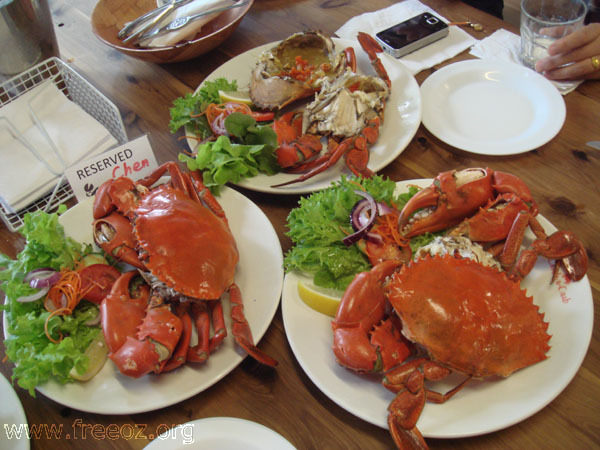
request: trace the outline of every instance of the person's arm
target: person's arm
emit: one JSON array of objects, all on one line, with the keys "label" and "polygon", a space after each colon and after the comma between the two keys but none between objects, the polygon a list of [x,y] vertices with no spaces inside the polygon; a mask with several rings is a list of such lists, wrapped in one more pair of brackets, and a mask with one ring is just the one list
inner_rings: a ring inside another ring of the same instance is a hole
[{"label": "person's arm", "polygon": [[600,79],[600,23],[592,23],[556,41],[548,47],[549,56],[540,60],[536,64],[535,69],[548,78],[553,80],[576,79]]}]

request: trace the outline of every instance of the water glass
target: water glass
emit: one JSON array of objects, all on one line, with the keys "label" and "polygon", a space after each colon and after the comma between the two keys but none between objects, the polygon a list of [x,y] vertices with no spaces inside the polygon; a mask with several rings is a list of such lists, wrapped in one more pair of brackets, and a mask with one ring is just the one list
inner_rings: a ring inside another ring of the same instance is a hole
[{"label": "water glass", "polygon": [[50,11],[47,0],[0,0],[0,42],[3,48],[0,58],[0,79],[6,79],[25,71],[44,60],[54,56],[59,57],[57,41]]},{"label": "water glass", "polygon": [[548,47],[556,40],[569,34],[583,26],[587,10],[587,6],[584,0],[522,0],[521,5],[520,31],[521,37],[521,62],[528,67],[534,69],[536,61],[548,56]]}]

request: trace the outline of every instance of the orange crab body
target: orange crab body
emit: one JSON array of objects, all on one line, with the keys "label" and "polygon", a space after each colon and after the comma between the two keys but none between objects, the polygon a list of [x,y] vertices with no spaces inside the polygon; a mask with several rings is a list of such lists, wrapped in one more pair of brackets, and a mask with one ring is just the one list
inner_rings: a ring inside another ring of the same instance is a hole
[{"label": "orange crab body", "polygon": [[469,259],[458,259],[452,256],[429,257],[407,265],[394,274],[387,288],[388,298],[401,319],[403,334],[410,340],[422,346],[431,359],[452,369],[477,378],[499,375],[505,377],[517,370],[545,359],[550,337],[546,332],[548,325],[518,282],[508,279],[505,273],[482,265]]},{"label": "orange crab body", "polygon": [[[226,222],[216,216],[211,210],[200,205],[180,191],[167,187],[158,187],[142,198],[136,210],[135,232],[138,243],[145,255],[145,264],[148,270],[175,290],[191,297],[206,299],[218,299],[233,282],[235,269],[239,256],[234,238]],[[175,260],[183,263],[173,264]]]}]

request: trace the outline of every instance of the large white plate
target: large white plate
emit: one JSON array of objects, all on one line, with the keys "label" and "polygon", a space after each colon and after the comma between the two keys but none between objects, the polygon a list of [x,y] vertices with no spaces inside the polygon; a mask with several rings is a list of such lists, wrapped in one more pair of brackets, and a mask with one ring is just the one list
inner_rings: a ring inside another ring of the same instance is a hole
[{"label": "large white plate", "polygon": [[[394,160],[403,151],[413,138],[421,122],[421,96],[418,85],[415,79],[402,64],[387,54],[379,54],[392,82],[392,90],[384,112],[384,123],[381,128],[379,139],[370,149],[370,158],[368,166],[372,171],[377,172]],[[271,176],[260,174],[255,177],[241,180],[237,185],[255,191],[280,194],[297,194],[308,193],[329,187],[332,181],[339,179],[342,173],[350,174],[343,161],[339,161],[336,165],[304,182],[279,188],[272,188],[273,185],[294,179],[299,175],[281,173]],[[251,71],[256,64],[259,55],[278,44],[274,42],[250,50],[237,56],[221,66],[208,76],[207,81],[222,77],[237,81],[239,90],[248,89]],[[375,74],[366,54],[357,42],[334,38],[337,51],[350,46],[354,48],[357,59],[357,72],[371,75]],[[197,146],[197,141],[188,138],[188,144],[193,151]]]},{"label": "large white plate", "polygon": [[[172,372],[158,375],[148,375],[136,380],[122,375],[109,359],[97,376],[86,383],[76,382],[63,385],[51,380],[36,389],[54,401],[78,410],[102,414],[130,414],[150,411],[171,405],[196,395],[217,382],[228,374],[248,355],[235,344],[230,332],[217,351],[212,354],[205,365],[188,364]],[[218,199],[227,216],[229,224],[237,243],[240,256],[235,275],[235,281],[241,290],[245,307],[244,311],[256,343],[260,340],[270,324],[279,304],[283,280],[282,251],[278,238],[269,220],[257,206],[244,196],[230,188],[223,188]],[[92,200],[75,206],[59,217],[67,234],[80,242],[92,242]],[[227,328],[231,331],[230,309],[227,295],[223,295],[223,304]]]},{"label": "large white plate", "polygon": [[[519,422],[539,411],[555,398],[568,384],[580,367],[590,342],[593,323],[593,304],[590,286],[587,276],[577,283],[566,283],[562,277],[556,284],[550,285],[551,269],[547,261],[540,257],[532,273],[522,283],[549,323],[550,349],[546,360],[515,373],[508,378],[489,381],[472,381],[454,397],[444,404],[427,403],[417,425],[424,436],[434,438],[454,438],[478,435],[498,430]],[[285,276],[282,300],[283,321],[290,345],[298,361],[306,373],[322,392],[344,409],[361,419],[387,429],[387,407],[395,395],[380,385],[380,377],[360,375],[337,364],[331,349],[332,341],[331,318],[309,308],[298,296],[297,285],[300,274],[290,273]],[[405,190],[408,184],[430,185],[431,180],[414,180],[398,183],[398,189]],[[547,233],[557,230],[545,218],[537,216]],[[449,383],[435,385],[443,393],[455,385]],[[534,238],[529,230],[526,236],[527,242]]]},{"label": "large white plate", "polygon": [[178,426],[162,434],[145,447],[148,450],[175,450],[189,447],[216,450],[235,450],[239,449],[250,450],[295,450],[294,446],[282,436],[269,428],[257,423],[243,419],[228,417],[216,417],[195,420]]},{"label": "large white plate", "polygon": [[20,401],[10,382],[0,373],[0,404],[3,406],[0,410],[0,424],[3,424],[3,429],[0,430],[0,448],[7,450],[26,450],[30,448],[30,443],[27,434],[26,426],[28,426],[27,419]]},{"label": "large white plate", "polygon": [[437,138],[455,147],[474,153],[489,155],[508,155],[522,153],[538,148],[552,139],[560,130],[565,120],[566,110],[564,100],[556,88],[541,75],[522,66],[512,63],[478,59],[459,62],[444,67],[430,75],[421,85],[423,104],[423,124]]}]

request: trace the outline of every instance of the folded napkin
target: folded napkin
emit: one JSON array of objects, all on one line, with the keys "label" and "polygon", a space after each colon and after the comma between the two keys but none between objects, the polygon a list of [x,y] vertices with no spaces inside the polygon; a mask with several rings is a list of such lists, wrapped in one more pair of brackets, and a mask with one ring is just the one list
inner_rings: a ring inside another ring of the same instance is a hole
[{"label": "folded napkin", "polygon": [[15,212],[27,206],[52,191],[61,178],[65,169],[86,157],[96,155],[116,145],[117,141],[103,126],[76,104],[68,99],[51,80],[47,80],[0,109],[0,196],[0,200],[7,210]]},{"label": "folded napkin", "polygon": [[[503,29],[499,29],[490,36],[479,41],[471,49],[470,54],[483,59],[491,59],[507,61],[519,64],[522,64],[520,57],[520,36]],[[557,88],[562,95],[565,95],[577,88],[582,81],[551,81]]]},{"label": "folded napkin", "polygon": [[[192,40],[204,25],[216,18],[220,13],[214,13],[199,18],[189,23],[185,26],[179,29],[157,37],[143,40],[138,44],[142,47],[165,47],[174,45],[182,41]],[[237,0],[197,0],[185,5],[181,6],[177,8],[169,14],[158,23],[158,28],[165,26],[174,20],[214,9],[229,6],[238,2]]]},{"label": "folded napkin", "polygon": [[[430,8],[416,0],[405,0],[378,11],[362,14],[351,19],[338,29],[336,33],[340,38],[355,40],[358,32],[362,31],[373,35],[393,25],[425,12],[428,12],[435,15],[448,24],[446,19]],[[449,35],[399,59],[408,69],[414,75],[422,70],[427,69],[455,56],[475,44],[477,40],[458,27],[450,26]]]}]

